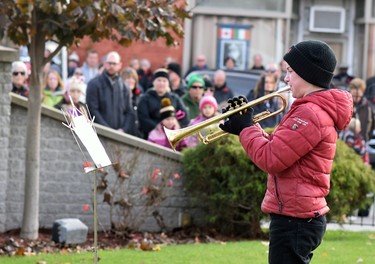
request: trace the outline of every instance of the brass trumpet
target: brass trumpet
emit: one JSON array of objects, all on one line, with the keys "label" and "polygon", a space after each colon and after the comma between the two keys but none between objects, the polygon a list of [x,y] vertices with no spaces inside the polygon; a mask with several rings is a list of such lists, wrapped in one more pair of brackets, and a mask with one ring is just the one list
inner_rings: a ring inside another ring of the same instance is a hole
[{"label": "brass trumpet", "polygon": [[218,123],[228,117],[236,113],[243,111],[248,108],[275,97],[279,97],[282,101],[282,105],[277,111],[271,112],[268,110],[253,116],[253,122],[257,123],[261,121],[274,116],[282,112],[287,106],[287,102],[285,98],[280,94],[290,91],[290,86],[286,86],[279,90],[249,102],[239,107],[199,123],[188,127],[176,130],[166,129],[168,128],[164,127],[164,131],[171,146],[174,151],[178,142],[179,142],[184,138],[190,135],[197,133],[199,140],[204,144],[208,144],[218,139],[223,136],[229,134],[218,127],[218,130],[212,133],[207,133],[204,137],[201,132],[205,128],[206,128],[216,123]]}]

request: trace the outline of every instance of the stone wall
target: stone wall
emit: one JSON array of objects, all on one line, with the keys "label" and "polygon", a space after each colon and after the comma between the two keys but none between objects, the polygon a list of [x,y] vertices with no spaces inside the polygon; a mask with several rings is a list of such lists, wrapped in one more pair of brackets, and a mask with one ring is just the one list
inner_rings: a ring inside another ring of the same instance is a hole
[{"label": "stone wall", "polygon": [[[122,185],[116,184],[117,176],[112,167],[106,167],[109,190],[114,194],[119,194],[131,207],[115,206],[112,210],[108,204],[103,201],[103,193],[97,192],[99,229],[107,229],[110,225],[110,214],[114,220],[122,219],[127,226],[143,231],[159,231],[160,227],[152,214],[156,210],[163,218],[167,229],[172,229],[180,226],[181,216],[187,214],[193,216],[194,222],[198,224],[202,223],[203,219],[201,211],[193,206],[190,198],[184,190],[183,183],[184,179],[181,169],[181,154],[153,144],[143,140],[99,125],[94,125],[98,135],[112,162],[119,161],[128,175]],[[51,228],[55,219],[66,218],[78,218],[92,229],[93,225],[93,193],[95,173],[85,173],[83,169],[83,162],[90,159],[86,150],[81,151],[70,130],[61,123],[66,123],[61,111],[43,106],[42,110],[41,133],[40,193],[39,216],[39,224],[41,228]],[[0,232],[20,228],[22,224],[25,174],[25,158],[27,114],[28,102],[26,98],[8,93],[11,89],[10,60],[5,62],[0,50],[0,168]],[[155,169],[160,169],[162,175],[168,175],[169,179],[173,179],[173,186],[164,188],[167,198],[159,204],[152,206],[145,206],[147,195],[143,192],[150,176]],[[87,212],[83,208],[86,203],[91,206]],[[115,191],[114,186],[122,186],[120,190]],[[102,174],[98,172],[97,177],[99,181]],[[180,179],[175,179],[174,175],[180,175]],[[119,195],[114,198],[119,200]]]},{"label": "stone wall", "polygon": [[7,195],[6,191],[8,186],[8,181],[9,177],[8,168],[9,144],[10,118],[10,98],[8,95],[11,88],[11,62],[17,59],[17,55],[16,51],[5,47],[0,46],[0,187],[0,231],[6,229],[6,199]]}]

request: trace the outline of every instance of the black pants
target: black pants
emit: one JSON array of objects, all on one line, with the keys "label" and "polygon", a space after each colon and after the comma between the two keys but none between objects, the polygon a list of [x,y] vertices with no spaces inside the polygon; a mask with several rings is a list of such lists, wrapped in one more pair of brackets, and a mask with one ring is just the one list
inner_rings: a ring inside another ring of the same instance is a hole
[{"label": "black pants", "polygon": [[269,264],[297,264],[301,263],[306,264],[310,262],[313,255],[312,251],[316,249],[320,244],[326,229],[326,218],[324,215],[317,218],[304,219],[285,216],[275,214],[271,214],[271,220],[269,232],[270,239],[269,252]]}]

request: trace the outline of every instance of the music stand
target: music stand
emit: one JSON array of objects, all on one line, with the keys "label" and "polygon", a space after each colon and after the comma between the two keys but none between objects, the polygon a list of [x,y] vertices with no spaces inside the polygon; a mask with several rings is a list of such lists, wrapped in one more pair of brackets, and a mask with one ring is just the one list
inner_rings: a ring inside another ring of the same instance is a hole
[{"label": "music stand", "polygon": [[85,147],[91,158],[94,163],[92,166],[84,166],[85,173],[94,172],[93,204],[94,220],[94,245],[93,249],[94,253],[94,263],[98,263],[98,250],[97,246],[98,242],[97,233],[97,200],[96,196],[97,186],[97,171],[104,167],[111,166],[112,164],[105,150],[98,137],[95,129],[93,125],[94,118],[91,118],[88,108],[81,110],[75,107],[70,96],[69,96],[72,106],[72,110],[61,110],[63,113],[67,124],[61,123],[65,126],[70,129],[77,144],[86,162],[87,160],[83,151],[82,152],[81,144]]}]

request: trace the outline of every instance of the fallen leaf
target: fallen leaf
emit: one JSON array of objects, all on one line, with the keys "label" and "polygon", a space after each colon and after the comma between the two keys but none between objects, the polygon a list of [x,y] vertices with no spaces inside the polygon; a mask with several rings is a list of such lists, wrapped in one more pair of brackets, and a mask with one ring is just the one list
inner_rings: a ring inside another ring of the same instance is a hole
[{"label": "fallen leaf", "polygon": [[24,256],[25,254],[25,248],[21,247],[15,252],[16,257],[17,256]]}]

